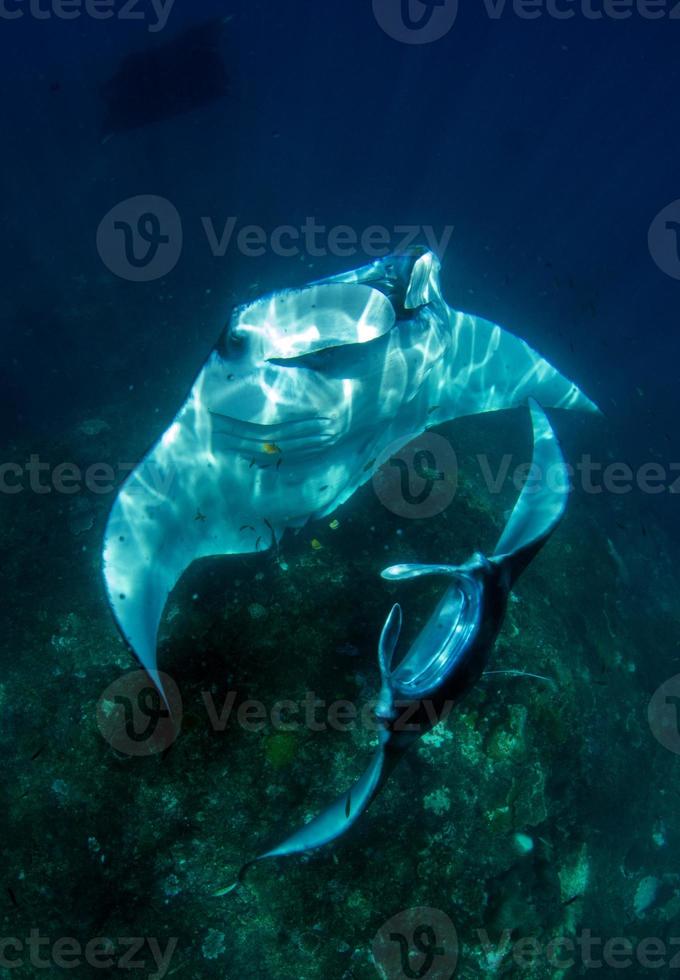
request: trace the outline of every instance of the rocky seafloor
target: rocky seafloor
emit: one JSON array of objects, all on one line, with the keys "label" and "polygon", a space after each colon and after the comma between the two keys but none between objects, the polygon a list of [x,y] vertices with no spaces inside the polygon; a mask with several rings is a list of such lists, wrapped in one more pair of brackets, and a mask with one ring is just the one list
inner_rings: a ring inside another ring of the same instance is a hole
[{"label": "rocky seafloor", "polygon": [[[398,586],[379,579],[380,568],[397,561],[455,562],[492,546],[517,493],[509,482],[494,496],[485,485],[476,452],[489,451],[495,468],[507,448],[527,459],[528,424],[519,412],[461,421],[439,430],[456,446],[460,468],[457,493],[445,511],[425,519],[401,518],[382,505],[368,483],[340,511],[284,539],[278,551],[202,562],[187,573],[170,600],[161,634],[160,663],[181,691],[183,718],[179,736],[160,753],[138,758],[112,748],[99,731],[98,707],[103,691],[136,665],[115,630],[100,576],[101,538],[111,495],[35,493],[28,490],[3,498],[2,719],[2,936],[24,940],[24,950],[2,948],[18,965],[0,967],[0,977],[60,976],[219,978],[364,978],[407,975],[375,962],[372,940],[390,918],[417,906],[441,911],[455,925],[459,946],[457,977],[672,975],[672,939],[680,933],[679,757],[655,741],[646,718],[649,699],[680,659],[678,579],[664,534],[652,516],[641,526],[635,497],[597,498],[576,490],[564,523],[518,584],[490,667],[544,674],[553,684],[522,677],[490,677],[409,753],[361,823],[338,845],[308,857],[264,862],[253,867],[241,889],[219,899],[211,893],[230,882],[243,860],[279,841],[352,784],[369,758],[376,735],[359,723],[344,731],[322,725],[239,725],[237,707],[247,700],[301,704],[310,691],[327,705],[341,699],[362,707],[378,693],[377,638],[391,603],[400,598],[411,637],[431,609],[438,585]],[[109,461],[126,452],[113,413],[82,423],[43,452],[49,460]],[[650,937],[666,944],[668,955],[659,967],[601,965],[603,944],[621,936],[635,948]],[[64,936],[82,944],[103,936],[99,963],[64,969],[53,947]],[[588,964],[577,945],[572,967],[561,967],[549,941],[584,934],[600,939]],[[569,457],[582,451],[598,422],[557,414]],[[153,938],[164,951],[173,939],[171,960],[158,970],[147,941],[131,969],[121,965],[125,937]],[[44,966],[31,962],[25,939],[39,929]],[[233,710],[226,725],[211,723],[210,705],[219,712],[231,692]],[[23,460],[40,446],[16,444],[7,457]],[[411,967],[411,975],[444,977],[435,962],[428,974]],[[513,943],[535,938],[534,955]]]}]

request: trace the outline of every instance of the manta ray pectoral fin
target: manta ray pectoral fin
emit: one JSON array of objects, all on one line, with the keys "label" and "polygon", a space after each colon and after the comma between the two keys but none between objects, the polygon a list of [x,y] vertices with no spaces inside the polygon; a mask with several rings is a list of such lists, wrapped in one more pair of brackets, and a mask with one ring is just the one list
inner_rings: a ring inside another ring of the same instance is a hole
[{"label": "manta ray pectoral fin", "polygon": [[235,882],[213,893],[213,897],[220,897],[230,893],[243,881],[246,872],[254,863],[270,858],[282,857],[309,852],[332,842],[349,830],[370,805],[388,774],[389,767],[385,765],[385,752],[382,744],[376,751],[366,771],[352,787],[349,792],[345,793],[314,818],[277,846],[245,863],[240,869]]},{"label": "manta ray pectoral fin", "polygon": [[507,569],[512,584],[546,542],[561,520],[565,511],[570,490],[570,483],[565,461],[556,436],[545,414],[539,405],[532,399],[530,405],[534,443],[533,457],[529,476],[495,549],[491,560],[495,564]]},{"label": "manta ray pectoral fin", "polygon": [[[285,290],[235,309],[219,342],[209,356],[174,420],[128,478],[114,502],[105,537],[104,576],[112,610],[124,637],[157,684],[156,636],[167,597],[186,568],[197,558],[260,552],[289,528],[301,527],[311,518],[329,515],[372,476],[375,462],[392,446],[404,445],[429,426],[434,405],[437,422],[524,404],[530,395],[553,407],[595,409],[593,403],[573,384],[521,340],[493,323],[449,308],[441,292],[437,257],[421,248],[298,290]],[[558,498],[548,492],[537,507],[522,496],[495,553],[517,575],[546,536]],[[383,577],[395,580],[435,574],[456,576],[449,566],[401,566],[386,570]],[[553,452],[550,429],[537,406],[532,408],[539,461]]]}]

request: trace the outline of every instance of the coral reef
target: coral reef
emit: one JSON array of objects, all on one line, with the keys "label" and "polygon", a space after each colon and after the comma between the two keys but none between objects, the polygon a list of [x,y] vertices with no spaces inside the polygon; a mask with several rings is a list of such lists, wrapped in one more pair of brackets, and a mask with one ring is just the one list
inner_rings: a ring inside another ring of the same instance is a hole
[{"label": "coral reef", "polygon": [[[492,442],[492,459],[524,445],[512,417],[459,422],[442,430],[457,447],[461,472],[457,496],[444,512],[425,520],[404,520],[385,510],[367,485],[337,514],[283,541],[278,552],[202,562],[190,570],[173,595],[161,635],[160,664],[182,691],[183,717],[178,737],[160,753],[139,759],[111,748],[97,728],[97,703],[105,688],[136,667],[112,626],[99,578],[99,546],[108,497],[90,497],[93,526],[73,528],[69,497],[21,494],[12,499],[2,525],[5,591],[13,596],[0,615],[7,650],[1,696],[6,793],[3,811],[3,935],[76,936],[83,944],[99,935],[120,949],[120,936],[178,940],[167,975],[204,980],[228,976],[360,980],[377,976],[370,943],[385,921],[402,910],[420,906],[443,910],[455,924],[460,944],[458,976],[516,976],[516,942],[532,938],[544,948],[554,939],[587,928],[600,937],[669,937],[680,912],[679,881],[668,858],[680,844],[677,816],[678,759],[652,739],[644,713],[678,637],[678,590],[672,563],[659,558],[661,531],[644,541],[619,535],[615,548],[637,588],[624,591],[607,542],[613,533],[591,498],[575,492],[565,524],[519,585],[491,666],[530,671],[555,679],[556,689],[527,677],[489,677],[407,756],[364,821],[335,850],[253,867],[244,886],[222,899],[212,897],[241,863],[309,818],[362,772],[376,737],[362,710],[377,695],[376,639],[397,589],[379,580],[379,569],[394,561],[459,561],[473,550],[490,548],[517,490],[510,484],[491,496],[474,457],[479,441]],[[81,425],[62,452],[85,462],[95,452],[113,451],[114,418]],[[430,580],[398,590],[406,612],[405,643],[423,623],[440,586]],[[543,952],[529,974],[540,980],[564,975]],[[573,448],[582,429],[560,418]]]}]

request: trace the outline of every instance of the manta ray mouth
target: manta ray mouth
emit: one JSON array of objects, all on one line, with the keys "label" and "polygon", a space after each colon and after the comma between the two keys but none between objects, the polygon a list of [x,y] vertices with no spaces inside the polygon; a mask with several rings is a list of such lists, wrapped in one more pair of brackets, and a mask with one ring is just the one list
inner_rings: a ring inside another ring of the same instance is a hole
[{"label": "manta ray mouth", "polygon": [[403,697],[413,699],[422,698],[439,688],[464,655],[477,634],[481,618],[482,591],[479,581],[465,574],[458,574],[446,590],[432,616],[416,639],[406,657],[393,672],[394,689]]},{"label": "manta ray mouth", "polygon": [[270,296],[237,310],[230,329],[230,340],[259,347],[263,359],[268,362],[277,363],[333,348],[369,342],[387,333],[396,323],[396,313],[390,300],[379,290],[365,284],[325,283],[288,291]]}]

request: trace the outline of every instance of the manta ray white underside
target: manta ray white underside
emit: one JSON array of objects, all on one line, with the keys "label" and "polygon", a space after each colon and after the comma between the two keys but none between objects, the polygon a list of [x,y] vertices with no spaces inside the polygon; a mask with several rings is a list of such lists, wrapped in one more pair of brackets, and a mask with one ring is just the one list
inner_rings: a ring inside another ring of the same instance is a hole
[{"label": "manta ray white underside", "polygon": [[266,548],[286,530],[331,513],[370,478],[387,448],[405,444],[430,426],[456,417],[518,406],[534,396],[543,406],[595,410],[594,403],[521,340],[488,321],[450,309],[440,292],[438,260],[432,253],[418,250],[295,290],[282,291],[236,309],[217,347],[212,351],[174,421],[125,482],[114,503],[104,538],[104,579],[113,611],[122,633],[145,668],[160,688],[156,657],[157,632],[168,594],[195,558],[247,553]]}]

